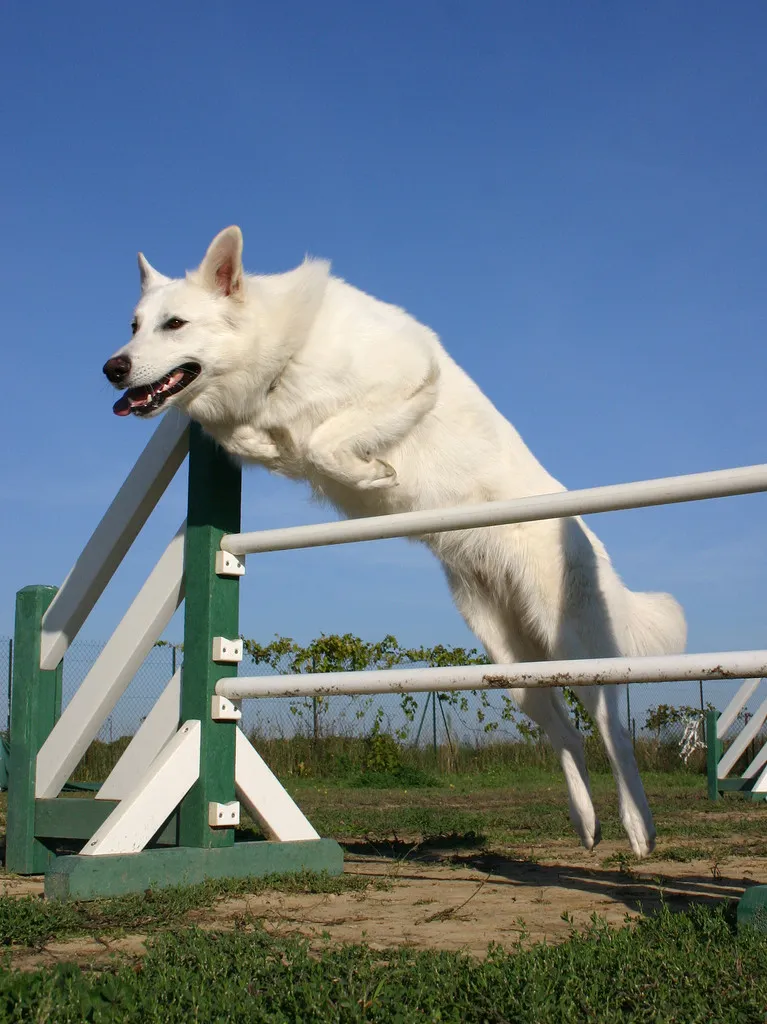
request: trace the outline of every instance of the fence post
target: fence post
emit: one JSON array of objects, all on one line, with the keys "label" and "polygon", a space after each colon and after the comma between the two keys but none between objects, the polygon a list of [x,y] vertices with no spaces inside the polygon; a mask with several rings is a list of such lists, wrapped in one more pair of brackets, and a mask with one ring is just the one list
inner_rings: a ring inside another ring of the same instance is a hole
[{"label": "fence post", "polygon": [[62,662],[54,670],[44,671],[40,668],[42,619],[58,588],[45,586],[29,586],[17,592],[13,660],[13,672],[11,708],[8,798],[8,812],[5,865],[7,870],[25,874],[44,873],[53,855],[35,836],[35,794],[36,760],[38,752],[60,715],[62,695]]},{"label": "fence post", "polygon": [[718,767],[722,752],[722,742],[717,736],[717,723],[721,713],[715,709],[707,713],[705,717],[706,729],[707,767],[708,798],[713,801],[720,800],[720,794],[718,782]]},{"label": "fence post", "polygon": [[179,844],[184,847],[207,848],[230,846],[234,843],[234,828],[213,828],[208,824],[209,804],[213,802],[228,803],[235,799],[234,765],[236,722],[212,721],[211,700],[218,680],[236,675],[237,664],[215,664],[212,659],[213,636],[238,638],[238,579],[216,576],[215,560],[222,534],[240,532],[241,469],[196,424],[192,424],[190,434],[187,525],[186,529],[184,657],[182,676],[181,721],[197,720],[201,722],[200,777],[179,806]]}]

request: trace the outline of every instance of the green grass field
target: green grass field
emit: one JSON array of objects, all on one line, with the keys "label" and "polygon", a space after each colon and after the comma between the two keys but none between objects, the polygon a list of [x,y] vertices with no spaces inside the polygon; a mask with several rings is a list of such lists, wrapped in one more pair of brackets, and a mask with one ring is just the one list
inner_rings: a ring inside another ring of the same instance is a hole
[{"label": "green grass field", "polygon": [[[0,1021],[80,1022],[85,1021],[285,1021],[645,1022],[763,1024],[767,1016],[767,935],[735,929],[734,904],[726,899],[679,909],[678,902],[617,929],[597,920],[556,944],[532,944],[521,937],[478,958],[458,952],[346,944],[270,932],[259,917],[245,910],[224,928],[200,915],[220,902],[275,889],[286,896],[309,892],[320,898],[378,899],[385,887],[398,892],[396,870],[386,879],[346,875],[338,880],[307,875],[291,879],[226,882],[86,904],[52,905],[34,896],[0,896],[0,942],[6,949],[6,967],[0,974]],[[543,767],[502,765],[486,771],[440,774],[423,764],[362,771],[356,765],[332,776],[298,771],[288,777],[288,788],[322,834],[338,838],[351,853],[373,849],[395,863],[425,850],[492,852],[520,860],[565,857],[574,847],[562,776]],[[710,804],[700,773],[648,771],[643,775],[658,827],[657,865],[697,860],[714,876],[729,859],[767,857],[767,806],[733,798]],[[21,958],[74,936],[129,936],[137,932],[148,939],[140,957],[113,956],[95,963],[17,970]],[[632,872],[633,863],[620,826],[612,777],[597,771],[592,782],[607,845],[619,850],[594,856],[603,874]],[[494,939],[492,920],[487,922],[488,943]]]}]

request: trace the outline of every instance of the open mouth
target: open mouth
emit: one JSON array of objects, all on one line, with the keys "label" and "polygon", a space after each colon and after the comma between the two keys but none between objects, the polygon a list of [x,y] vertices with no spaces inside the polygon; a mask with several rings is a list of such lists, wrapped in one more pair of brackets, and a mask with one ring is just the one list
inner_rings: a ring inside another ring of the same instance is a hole
[{"label": "open mouth", "polygon": [[201,371],[201,365],[195,362],[188,362],[173,370],[156,382],[128,389],[113,406],[113,412],[119,416],[126,416],[132,413],[138,416],[146,416],[158,410],[171,397],[181,392],[198,377]]}]

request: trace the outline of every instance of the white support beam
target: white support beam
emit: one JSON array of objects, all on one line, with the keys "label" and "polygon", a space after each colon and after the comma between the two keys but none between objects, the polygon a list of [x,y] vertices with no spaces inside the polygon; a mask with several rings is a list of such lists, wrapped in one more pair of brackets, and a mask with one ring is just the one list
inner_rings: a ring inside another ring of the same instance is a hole
[{"label": "white support beam", "polygon": [[198,779],[200,771],[201,723],[194,719],[185,723],[138,780],[132,789],[82,849],[81,855],[90,856],[136,853],[142,850],[160,828]]},{"label": "white support beam", "polygon": [[767,768],[765,768],[755,783],[751,791],[753,793],[758,793],[767,794]]},{"label": "white support beam", "polygon": [[189,421],[176,410],[168,410],[92,535],[44,616],[41,649],[41,668],[46,671],[56,668],[69,646],[184,459],[188,451]]},{"label": "white support beam", "polygon": [[745,680],[717,720],[717,738],[722,740],[747,702],[761,684],[762,678],[750,678]]},{"label": "white support beam", "polygon": [[181,688],[181,671],[180,667],[169,681],[165,688],[96,795],[96,799],[122,800],[133,787],[136,781],[179,729]]},{"label": "white support beam", "polygon": [[767,765],[767,741],[759,751],[752,761],[747,767],[743,773],[742,778],[747,779],[753,778],[763,768]]},{"label": "white support beam", "polygon": [[316,840],[320,836],[245,736],[239,726],[236,731],[235,766],[235,781],[237,795],[250,814],[262,827],[270,839],[282,841]]},{"label": "white support beam", "polygon": [[366,694],[547,687],[565,687],[605,684],[724,679],[761,676],[767,673],[767,650],[627,658],[612,658],[491,665],[479,665],[436,668],[338,672],[295,675],[225,678],[216,683],[216,693],[231,700],[260,697],[298,697]]},{"label": "white support beam", "polygon": [[512,500],[443,509],[417,511],[288,528],[224,535],[220,544],[222,550],[238,556],[250,553],[305,548],[397,537],[421,536],[426,534],[550,519],[767,491],[767,464],[754,466],[525,497]]},{"label": "white support beam", "polygon": [[767,718],[767,700],[765,700],[739,733],[720,760],[718,766],[718,775],[720,779],[726,778],[748,746],[758,734]]},{"label": "white support beam", "polygon": [[36,772],[36,798],[55,798],[60,791],[156,641],[164,631],[183,598],[183,581],[185,524],[182,524],[91,669],[69,703],[38,753]]}]

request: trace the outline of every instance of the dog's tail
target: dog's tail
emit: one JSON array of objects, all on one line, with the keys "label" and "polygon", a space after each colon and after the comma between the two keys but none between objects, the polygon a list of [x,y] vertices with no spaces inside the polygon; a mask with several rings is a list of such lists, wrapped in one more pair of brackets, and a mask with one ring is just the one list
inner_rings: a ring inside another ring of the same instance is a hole
[{"label": "dog's tail", "polygon": [[670,594],[653,592],[628,592],[628,612],[626,625],[629,650],[625,655],[632,656],[670,655],[683,653],[686,647],[687,627],[684,612],[681,606]]}]

